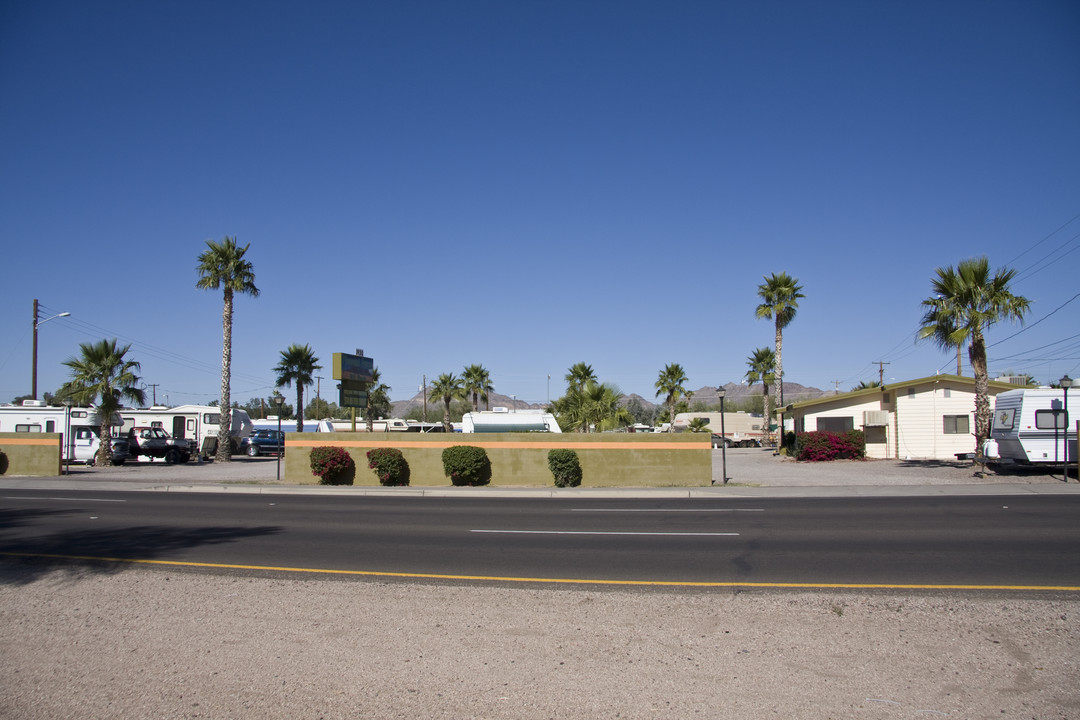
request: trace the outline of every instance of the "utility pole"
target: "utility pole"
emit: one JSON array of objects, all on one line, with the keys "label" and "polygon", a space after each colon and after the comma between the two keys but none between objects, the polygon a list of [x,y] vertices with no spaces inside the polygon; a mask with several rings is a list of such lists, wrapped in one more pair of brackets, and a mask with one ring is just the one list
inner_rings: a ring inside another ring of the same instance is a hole
[{"label": "utility pole", "polygon": [[160,384],[152,383],[147,385],[152,388],[152,406],[157,406],[156,399],[156,388]]},{"label": "utility pole", "polygon": [[317,383],[317,399],[316,408],[321,408],[321,395],[320,393],[322,376],[315,376]]},{"label": "utility pole", "polygon": [[891,362],[875,361],[871,364],[879,364],[879,384],[883,386],[884,384],[883,378],[884,372],[883,368]]},{"label": "utility pole", "polygon": [[835,393],[839,395],[839,385],[841,381],[839,380],[834,380],[835,386]]},{"label": "utility pole", "polygon": [[426,379],[426,375],[423,375],[422,396],[423,394],[423,420],[425,423],[428,421],[427,406]]}]

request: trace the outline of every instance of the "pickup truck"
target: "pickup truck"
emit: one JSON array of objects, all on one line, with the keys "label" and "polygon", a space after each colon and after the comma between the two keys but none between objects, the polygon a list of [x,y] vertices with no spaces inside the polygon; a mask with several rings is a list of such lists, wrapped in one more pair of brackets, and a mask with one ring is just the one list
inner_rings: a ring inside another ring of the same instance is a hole
[{"label": "pickup truck", "polygon": [[187,463],[198,448],[193,440],[172,437],[163,429],[159,427],[134,427],[129,430],[127,437],[129,451],[131,458],[137,460],[139,456],[145,456],[151,458],[163,458],[167,464]]}]

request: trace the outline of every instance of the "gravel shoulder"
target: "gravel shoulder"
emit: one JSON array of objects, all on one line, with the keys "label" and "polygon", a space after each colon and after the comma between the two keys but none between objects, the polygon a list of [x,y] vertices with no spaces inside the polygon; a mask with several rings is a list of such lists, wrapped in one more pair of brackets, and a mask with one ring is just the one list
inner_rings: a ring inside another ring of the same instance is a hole
[{"label": "gravel shoulder", "polygon": [[55,569],[0,565],[0,715],[6,718],[92,717],[97,718],[687,718],[1074,718],[1080,716],[1080,604],[1068,597],[978,596],[817,592],[703,592],[615,591],[236,577],[147,569]]}]

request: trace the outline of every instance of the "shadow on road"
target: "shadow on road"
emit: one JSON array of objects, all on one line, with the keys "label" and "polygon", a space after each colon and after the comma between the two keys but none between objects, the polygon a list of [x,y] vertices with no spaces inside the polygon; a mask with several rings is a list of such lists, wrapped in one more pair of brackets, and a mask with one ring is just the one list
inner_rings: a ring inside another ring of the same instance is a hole
[{"label": "shadow on road", "polygon": [[[48,535],[13,537],[8,531],[31,524],[35,517],[46,515],[68,514],[67,511],[47,511],[32,510],[19,512],[5,511],[0,514],[0,560],[19,565],[18,569],[7,569],[0,573],[0,584],[28,584],[55,569],[57,565],[69,565],[72,558],[95,558],[145,560],[165,559],[179,551],[200,546],[232,542],[244,538],[273,535],[282,532],[283,528],[276,526],[244,527],[213,526],[201,527],[138,526],[95,530],[76,530]],[[117,573],[129,567],[127,563],[86,561],[80,565],[81,570],[107,574]]]}]

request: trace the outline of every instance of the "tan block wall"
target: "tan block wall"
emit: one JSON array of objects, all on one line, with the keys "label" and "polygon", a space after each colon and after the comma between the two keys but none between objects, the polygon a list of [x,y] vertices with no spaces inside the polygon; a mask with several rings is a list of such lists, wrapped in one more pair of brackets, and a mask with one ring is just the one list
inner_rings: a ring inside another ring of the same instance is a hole
[{"label": "tan block wall", "polygon": [[454,445],[470,445],[485,448],[492,465],[491,486],[555,486],[547,463],[548,451],[555,448],[568,448],[577,451],[583,470],[582,487],[706,486],[711,484],[712,472],[711,440],[708,434],[555,434],[533,433],[431,434],[403,433],[291,433],[287,433],[284,471],[286,481],[299,484],[318,483],[319,479],[311,473],[309,461],[310,449],[317,446],[340,446],[349,452],[357,466],[354,485],[379,485],[377,477],[367,466],[366,451],[376,447],[393,447],[401,450],[410,467],[410,486],[450,486],[450,479],[443,473],[441,450]]},{"label": "tan block wall", "polygon": [[0,433],[0,450],[5,454],[7,466],[3,472],[3,476],[57,476],[61,474],[61,461],[62,435],[58,433]]}]

